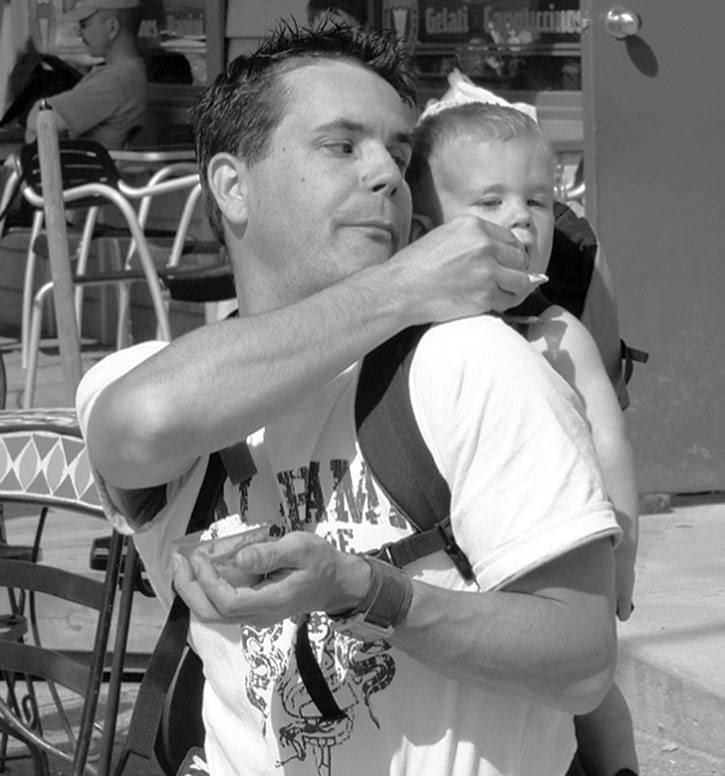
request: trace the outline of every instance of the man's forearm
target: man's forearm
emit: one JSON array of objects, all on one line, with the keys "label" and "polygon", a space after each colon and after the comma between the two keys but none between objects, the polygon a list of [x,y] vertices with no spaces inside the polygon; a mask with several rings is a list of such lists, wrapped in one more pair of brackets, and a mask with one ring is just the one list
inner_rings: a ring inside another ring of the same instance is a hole
[{"label": "man's forearm", "polygon": [[[595,709],[608,690],[614,671],[616,647],[613,593],[613,563],[610,539],[600,539],[570,552],[534,570],[503,591],[485,592],[452,591],[413,580],[413,597],[410,609],[390,639],[395,646],[431,669],[462,683],[484,683],[575,715]],[[242,622],[264,627],[304,611],[338,612],[357,609],[366,596],[371,580],[368,564],[359,556],[339,552],[321,538],[305,532],[292,532],[279,541],[247,546],[238,553],[237,562],[247,573],[268,574],[266,584],[251,588],[235,588],[222,580],[208,563],[197,563],[193,569],[180,558],[174,578],[174,587],[201,621]]]},{"label": "man's forearm", "polygon": [[393,639],[395,645],[431,668],[458,681],[487,683],[573,714],[583,713],[595,708],[604,696],[612,679],[616,646],[611,596],[606,589],[611,586],[612,560],[608,539],[567,554],[566,562],[592,573],[590,589],[548,586],[531,592],[498,591],[489,593],[460,593],[415,582],[413,602],[407,617],[396,629]]}]

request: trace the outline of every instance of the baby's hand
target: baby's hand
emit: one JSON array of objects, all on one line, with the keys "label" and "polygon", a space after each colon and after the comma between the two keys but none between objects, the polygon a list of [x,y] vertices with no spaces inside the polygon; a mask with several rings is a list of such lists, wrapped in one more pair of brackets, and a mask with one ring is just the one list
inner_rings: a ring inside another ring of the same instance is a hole
[{"label": "baby's hand", "polygon": [[633,591],[635,579],[635,572],[633,559],[615,551],[615,582],[616,612],[617,616],[620,621],[626,621],[630,616],[634,608],[633,601]]}]

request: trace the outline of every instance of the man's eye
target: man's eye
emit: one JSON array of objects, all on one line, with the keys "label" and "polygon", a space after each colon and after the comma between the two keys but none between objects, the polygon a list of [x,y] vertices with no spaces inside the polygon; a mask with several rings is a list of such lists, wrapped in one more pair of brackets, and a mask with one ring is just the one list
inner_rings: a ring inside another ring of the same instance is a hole
[{"label": "man's eye", "polygon": [[354,151],[354,144],[350,141],[335,141],[327,144],[327,148],[334,152],[344,156],[351,155]]}]

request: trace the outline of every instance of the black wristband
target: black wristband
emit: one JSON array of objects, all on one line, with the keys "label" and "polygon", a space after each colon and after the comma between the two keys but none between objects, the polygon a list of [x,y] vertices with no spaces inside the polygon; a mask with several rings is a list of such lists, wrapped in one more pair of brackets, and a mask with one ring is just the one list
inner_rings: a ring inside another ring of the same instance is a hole
[{"label": "black wristband", "polygon": [[371,586],[361,604],[353,609],[337,614],[327,615],[343,630],[348,630],[354,635],[362,634],[364,638],[372,637],[379,638],[391,635],[393,630],[406,616],[412,601],[413,590],[410,578],[401,570],[391,565],[368,556],[363,556],[371,570]]}]

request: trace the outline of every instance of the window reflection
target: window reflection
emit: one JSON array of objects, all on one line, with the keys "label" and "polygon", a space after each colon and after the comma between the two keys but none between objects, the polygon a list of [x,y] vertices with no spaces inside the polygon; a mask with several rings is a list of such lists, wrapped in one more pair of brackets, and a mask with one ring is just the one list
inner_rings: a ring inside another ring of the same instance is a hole
[{"label": "window reflection", "polygon": [[581,35],[584,20],[577,0],[443,0],[379,0],[380,20],[384,28],[394,30],[398,36],[414,49],[423,77],[445,76],[453,67],[457,67],[481,84],[498,91],[567,91],[581,89]]},{"label": "window reflection", "polygon": [[149,81],[160,83],[205,84],[207,80],[205,6],[204,1],[192,2],[188,0],[143,0],[143,19],[140,34],[148,69]]},{"label": "window reflection", "polygon": [[[152,83],[205,84],[207,80],[205,0],[141,0],[142,20],[139,33],[141,50],[147,63],[149,79]],[[87,68],[98,62],[89,56],[83,43],[76,23],[63,21],[63,13],[73,7],[77,0],[33,0],[31,7],[31,34],[37,51],[55,53],[82,68]]]}]

